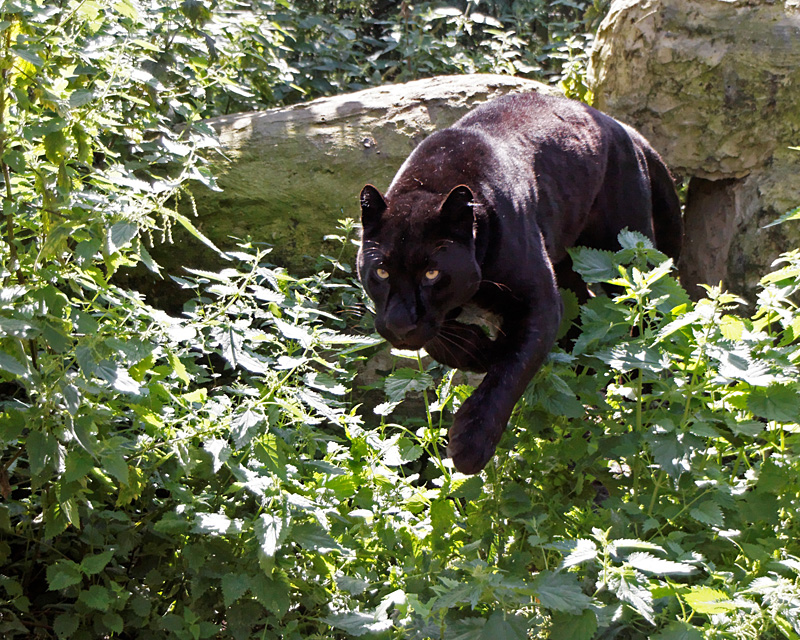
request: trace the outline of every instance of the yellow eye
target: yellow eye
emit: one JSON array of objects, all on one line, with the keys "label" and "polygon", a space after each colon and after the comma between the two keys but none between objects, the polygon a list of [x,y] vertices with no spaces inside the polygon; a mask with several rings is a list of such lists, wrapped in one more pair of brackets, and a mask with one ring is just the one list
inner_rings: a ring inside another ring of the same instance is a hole
[{"label": "yellow eye", "polygon": [[428,270],[425,274],[425,278],[430,281],[434,280],[438,277],[439,273],[439,271],[434,269],[435,270]]},{"label": "yellow eye", "polygon": [[389,277],[389,273],[385,269],[379,268],[377,270],[376,268],[376,273],[380,279],[386,279]]}]

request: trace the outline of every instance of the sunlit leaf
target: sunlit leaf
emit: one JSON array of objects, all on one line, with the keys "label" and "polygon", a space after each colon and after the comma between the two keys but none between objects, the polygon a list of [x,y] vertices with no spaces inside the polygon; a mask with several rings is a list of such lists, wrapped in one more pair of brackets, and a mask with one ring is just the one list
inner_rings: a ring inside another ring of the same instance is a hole
[{"label": "sunlit leaf", "polygon": [[694,611],[701,614],[719,614],[729,612],[736,609],[736,605],[724,592],[705,586],[691,587],[690,590],[682,595],[683,599],[691,606]]}]

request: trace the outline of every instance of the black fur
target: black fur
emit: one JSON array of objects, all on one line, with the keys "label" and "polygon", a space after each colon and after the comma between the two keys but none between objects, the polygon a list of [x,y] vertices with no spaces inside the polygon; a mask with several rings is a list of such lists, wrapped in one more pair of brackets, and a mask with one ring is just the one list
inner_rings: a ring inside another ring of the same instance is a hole
[{"label": "black fur", "polygon": [[[421,143],[404,163],[384,196],[369,184],[361,193],[363,236],[358,259],[358,275],[376,307],[376,330],[394,346],[407,349],[425,348],[433,358],[452,367],[487,373],[484,380],[457,413],[449,433],[449,453],[458,471],[478,473],[492,456],[517,400],[554,345],[562,311],[555,273],[567,280],[571,272],[567,248],[577,245],[616,250],[618,232],[627,227],[654,239],[658,247],[677,260],[682,234],[679,202],[671,176],[661,159],[640,133],[579,102],[532,93],[506,96],[479,107],[447,129],[435,133]],[[474,305],[502,319],[495,340],[480,325],[458,320],[465,305]]]}]

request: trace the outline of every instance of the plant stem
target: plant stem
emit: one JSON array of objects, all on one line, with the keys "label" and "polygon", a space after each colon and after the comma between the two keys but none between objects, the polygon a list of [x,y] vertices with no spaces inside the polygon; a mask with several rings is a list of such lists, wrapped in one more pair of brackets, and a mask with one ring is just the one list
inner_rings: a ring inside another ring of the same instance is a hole
[{"label": "plant stem", "polygon": [[[6,238],[9,248],[9,269],[16,270],[18,283],[23,284],[25,279],[20,267],[16,246],[13,209],[13,192],[11,186],[10,169],[5,161],[0,160],[0,165],[5,186],[4,209],[8,208],[6,215]],[[7,141],[6,128],[7,86],[11,68],[5,68],[0,75],[0,159],[5,154]],[[7,57],[11,44],[11,29],[7,27],[3,41],[3,49],[2,54],[3,58]]]}]

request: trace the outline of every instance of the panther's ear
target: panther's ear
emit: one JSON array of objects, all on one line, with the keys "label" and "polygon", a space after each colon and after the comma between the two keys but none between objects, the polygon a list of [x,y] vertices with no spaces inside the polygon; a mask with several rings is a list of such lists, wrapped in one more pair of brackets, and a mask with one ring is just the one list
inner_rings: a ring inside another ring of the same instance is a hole
[{"label": "panther's ear", "polygon": [[382,214],[386,211],[387,205],[381,193],[373,186],[368,184],[362,190],[360,196],[362,227],[366,233],[380,224]]},{"label": "panther's ear", "polygon": [[475,219],[474,206],[474,196],[470,188],[465,185],[460,185],[451,190],[441,208],[441,219],[445,232],[454,239],[465,244],[471,244],[474,237],[474,223]]}]

